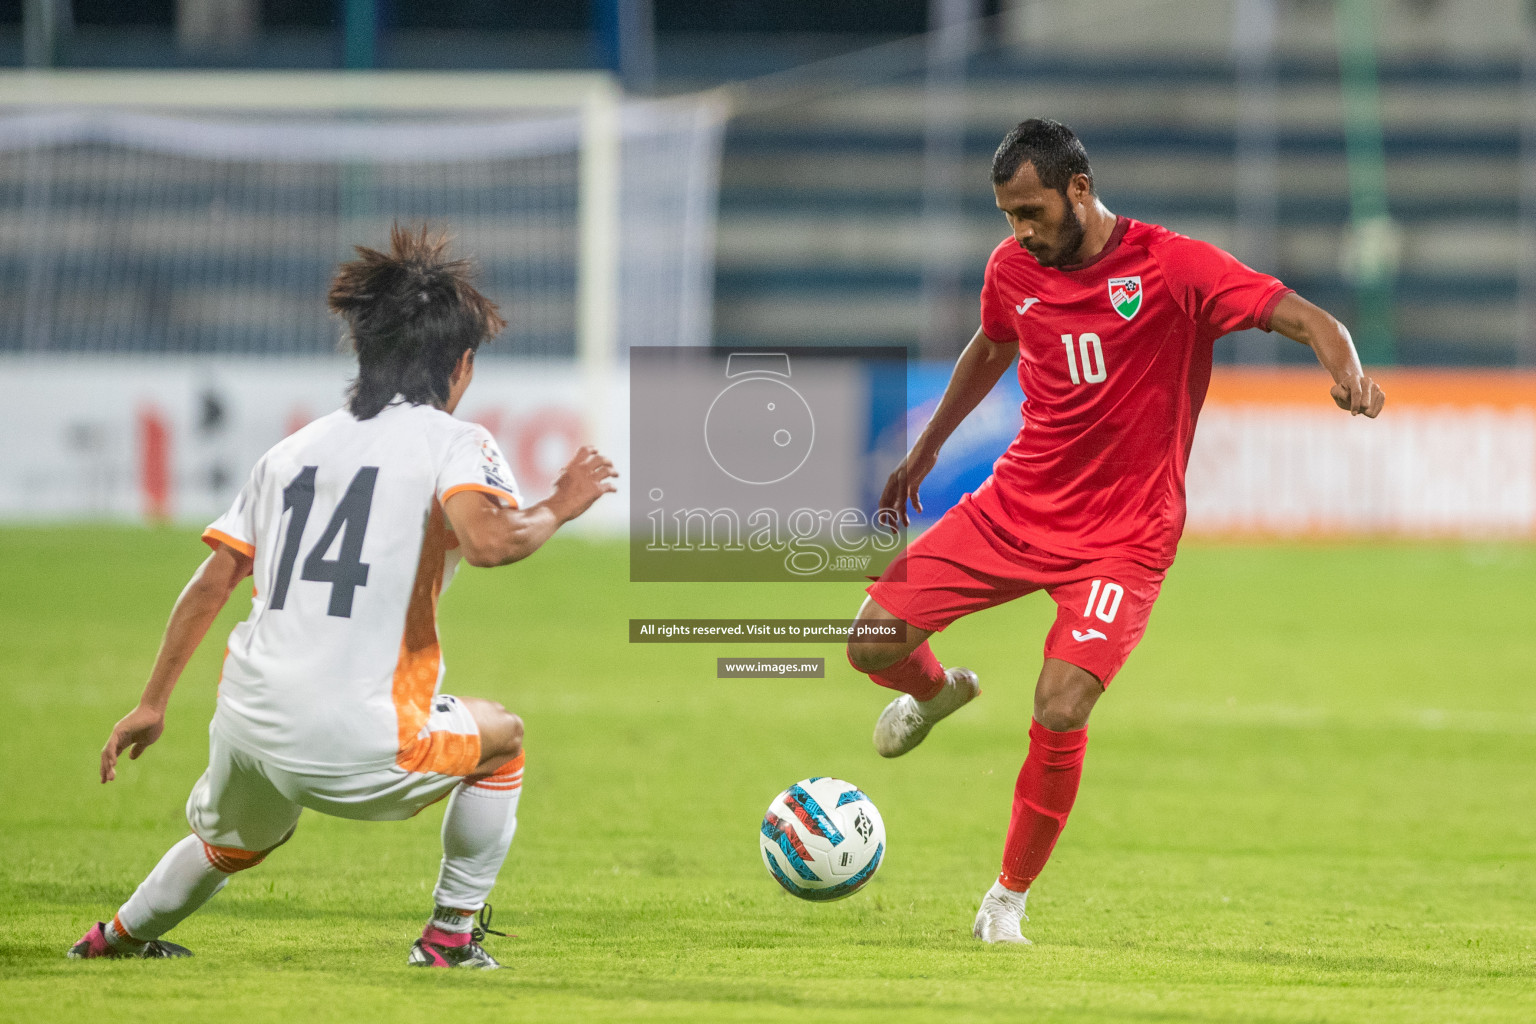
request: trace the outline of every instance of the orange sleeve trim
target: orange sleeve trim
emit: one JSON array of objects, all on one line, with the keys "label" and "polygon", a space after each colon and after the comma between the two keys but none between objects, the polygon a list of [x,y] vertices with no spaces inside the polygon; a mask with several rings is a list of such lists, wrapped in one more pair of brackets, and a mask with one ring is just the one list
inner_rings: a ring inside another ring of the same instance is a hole
[{"label": "orange sleeve trim", "polygon": [[441,501],[445,504],[455,494],[465,491],[476,491],[499,497],[507,501],[513,509],[519,508],[518,499],[511,493],[501,489],[479,484],[460,484],[452,487],[443,493]]},{"label": "orange sleeve trim", "polygon": [[255,559],[255,546],[249,543],[235,538],[223,532],[209,527],[204,532],[201,539],[212,548],[216,548],[219,543],[225,545],[249,558]]}]

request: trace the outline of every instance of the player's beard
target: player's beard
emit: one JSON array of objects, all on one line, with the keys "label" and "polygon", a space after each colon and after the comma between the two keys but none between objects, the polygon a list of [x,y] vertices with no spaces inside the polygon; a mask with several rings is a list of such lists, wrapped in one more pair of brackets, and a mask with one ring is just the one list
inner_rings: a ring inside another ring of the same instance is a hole
[{"label": "player's beard", "polygon": [[1055,246],[1037,249],[1024,248],[1036,259],[1040,266],[1054,268],[1073,264],[1079,261],[1077,256],[1085,237],[1085,229],[1070,203],[1063,193],[1064,213],[1058,232],[1058,240]]}]

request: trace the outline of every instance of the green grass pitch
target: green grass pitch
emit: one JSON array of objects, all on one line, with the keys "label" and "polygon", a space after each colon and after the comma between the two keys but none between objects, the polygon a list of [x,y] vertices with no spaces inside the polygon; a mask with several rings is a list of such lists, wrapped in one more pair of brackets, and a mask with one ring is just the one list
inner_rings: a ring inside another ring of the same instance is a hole
[{"label": "green grass pitch", "polygon": [[[1031,898],[1033,948],[984,948],[968,935],[976,904],[995,874],[1050,603],[1042,596],[962,622],[934,644],[941,658],[978,669],[985,695],[904,760],[881,762],[868,737],[885,695],[851,672],[837,648],[626,644],[626,619],[659,615],[848,617],[860,598],[852,586],[628,585],[622,547],[562,538],[522,566],[463,572],[441,607],[449,692],[497,697],[526,717],[528,764],[520,831],[494,897],[499,925],[516,936],[487,943],[510,969],[487,975],[406,970],[403,958],[429,907],[440,807],[409,823],[365,824],[306,814],[293,841],[171,934],[198,954],[184,962],[66,962],[62,952],[91,922],[111,912],[184,828],[182,805],[203,764],[223,634],[247,606],[242,590],[182,680],[164,739],[109,787],[95,781],[97,752],[112,722],[134,703],[171,603],[203,549],[184,530],[16,529],[0,530],[0,723],[0,1019],[23,1021],[651,1021],[1459,1022],[1536,1020],[1536,547],[1394,545],[1264,547],[1186,544],[1143,643],[1096,712],[1081,797],[1055,856]],[[759,863],[755,831],[769,799],[786,784],[815,773],[842,776],[866,789],[887,820],[890,853],[872,885],[843,903],[806,905],[780,892]],[[714,679],[714,658],[730,654],[825,654],[829,678],[791,683]]]}]

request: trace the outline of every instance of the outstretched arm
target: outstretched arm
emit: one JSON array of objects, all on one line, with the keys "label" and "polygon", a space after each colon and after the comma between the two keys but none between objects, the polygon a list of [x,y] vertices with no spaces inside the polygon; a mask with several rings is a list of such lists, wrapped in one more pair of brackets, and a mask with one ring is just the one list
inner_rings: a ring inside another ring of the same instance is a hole
[{"label": "outstretched arm", "polygon": [[602,495],[617,490],[612,480],[617,474],[611,462],[591,447],[582,447],[561,472],[548,498],[526,509],[505,509],[489,495],[478,491],[464,491],[450,496],[445,506],[447,517],[459,541],[464,558],[471,565],[479,567],[500,566],[526,558],[544,544],[560,526],[584,513]]},{"label": "outstretched arm", "polygon": [[932,469],[942,446],[957,427],[983,400],[1012,363],[1018,352],[1016,345],[994,342],[979,329],[959,358],[943,396],[934,414],[900,464],[888,479],[880,498],[880,511],[892,513],[903,527],[909,524],[907,504],[920,513],[922,509],[919,490],[922,481]]},{"label": "outstretched arm", "polygon": [[253,560],[221,543],[194,574],[175,604],[150,676],[137,707],[115,725],[101,754],[100,767],[102,783],[116,779],[115,767],[122,752],[131,747],[129,759],[137,759],[163,732],[166,709],[172,693],[189,660],[238,583],[251,574]]},{"label": "outstretched arm", "polygon": [[1348,330],[1328,312],[1293,293],[1284,297],[1276,306],[1270,318],[1270,327],[1287,337],[1312,348],[1319,361],[1335,381],[1330,393],[1336,404],[1353,415],[1378,416],[1384,404],[1384,393],[1363,370]]}]

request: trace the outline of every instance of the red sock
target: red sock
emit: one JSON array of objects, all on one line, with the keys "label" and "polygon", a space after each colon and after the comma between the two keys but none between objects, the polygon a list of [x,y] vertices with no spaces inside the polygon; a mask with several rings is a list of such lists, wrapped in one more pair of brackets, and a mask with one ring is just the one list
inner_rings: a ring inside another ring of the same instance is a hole
[{"label": "red sock", "polygon": [[925,641],[902,660],[880,671],[868,674],[873,681],[882,686],[909,694],[918,700],[925,701],[935,696],[945,683],[945,671]]},{"label": "red sock", "polygon": [[1078,791],[1087,739],[1087,729],[1059,732],[1047,729],[1035,720],[1031,722],[1028,754],[1018,776],[999,882],[1006,888],[1019,892],[1028,890],[1045,865],[1064,826]]}]

